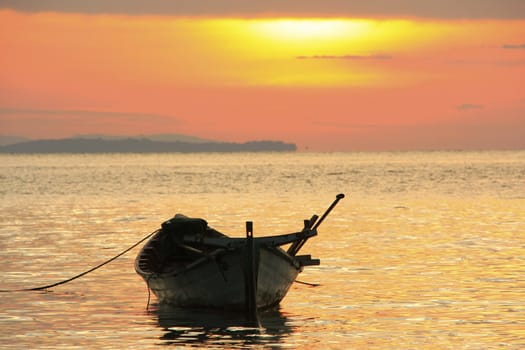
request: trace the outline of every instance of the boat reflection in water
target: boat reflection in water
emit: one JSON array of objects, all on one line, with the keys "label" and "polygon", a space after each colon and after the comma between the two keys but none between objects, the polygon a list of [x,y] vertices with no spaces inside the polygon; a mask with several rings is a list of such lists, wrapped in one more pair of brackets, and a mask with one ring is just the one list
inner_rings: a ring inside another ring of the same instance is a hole
[{"label": "boat reflection in water", "polygon": [[177,345],[187,345],[207,347],[221,346],[232,347],[260,346],[278,348],[284,338],[293,333],[293,328],[287,318],[278,307],[259,312],[260,327],[247,326],[245,314],[239,312],[223,311],[204,309],[192,309],[176,307],[161,303],[152,305],[149,312],[165,333],[159,338],[167,343]]}]

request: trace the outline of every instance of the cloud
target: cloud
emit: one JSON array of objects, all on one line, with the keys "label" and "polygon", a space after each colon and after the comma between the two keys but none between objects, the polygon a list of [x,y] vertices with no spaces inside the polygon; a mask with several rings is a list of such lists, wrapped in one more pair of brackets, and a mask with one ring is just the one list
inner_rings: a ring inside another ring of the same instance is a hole
[{"label": "cloud", "polygon": [[183,16],[259,17],[263,16],[336,17],[360,17],[364,16],[395,17],[416,17],[458,19],[471,18],[487,18],[510,19],[525,18],[525,1],[521,0],[401,0],[377,0],[359,1],[337,0],[264,0],[147,0],[91,0],[87,1],[73,0],[0,0],[0,8],[31,12],[43,12],[47,11],[98,14],[156,15]]},{"label": "cloud", "polygon": [[297,56],[296,59],[303,59],[324,60],[389,60],[393,57],[389,55],[314,55],[312,56]]},{"label": "cloud", "polygon": [[125,134],[170,133],[184,124],[178,119],[168,115],[141,113],[111,112],[105,111],[79,110],[42,109],[5,108],[0,106],[0,130],[7,135],[21,135],[31,138],[48,138],[59,138],[79,134],[103,134],[120,135]]},{"label": "cloud", "polygon": [[456,108],[459,110],[466,110],[479,109],[483,109],[484,107],[485,106],[478,104],[474,104],[466,103],[464,104],[458,105]]},{"label": "cloud", "polygon": [[0,115],[18,116],[23,115],[54,117],[58,119],[63,117],[74,118],[74,117],[81,118],[108,118],[114,120],[146,120],[165,121],[169,120],[171,122],[176,121],[176,118],[169,116],[156,114],[140,113],[114,112],[83,110],[67,110],[35,109],[4,108],[0,107]]},{"label": "cloud", "polygon": [[525,44],[518,45],[514,45],[506,44],[501,47],[504,49],[525,49]]},{"label": "cloud", "polygon": [[376,124],[370,124],[352,123],[338,122],[322,120],[314,120],[316,121],[312,121],[313,125],[324,127],[342,129],[377,129],[386,128],[387,126],[380,125]]}]

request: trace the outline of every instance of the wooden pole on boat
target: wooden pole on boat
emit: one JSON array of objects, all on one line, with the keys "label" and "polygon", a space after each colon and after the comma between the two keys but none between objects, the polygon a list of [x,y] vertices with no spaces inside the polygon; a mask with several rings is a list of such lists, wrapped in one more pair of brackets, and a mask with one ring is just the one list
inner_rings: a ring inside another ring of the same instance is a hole
[{"label": "wooden pole on boat", "polygon": [[[336,198],[333,202],[321,217],[318,221],[318,215],[314,215],[310,220],[305,220],[305,225],[304,230],[313,230],[317,229],[327,216],[337,204],[337,203],[346,196],[342,192],[336,196]],[[306,242],[308,238],[294,242],[288,249],[286,252],[294,257]]]},{"label": "wooden pole on boat", "polygon": [[337,195],[335,200],[334,201],[322,216],[315,224],[312,229],[316,229],[323,221],[326,217],[332,210],[337,204],[340,200],[344,198],[346,196],[342,193],[341,193]]},{"label": "wooden pole on boat", "polygon": [[246,236],[245,259],[244,269],[245,285],[246,316],[250,326],[260,327],[257,309],[257,279],[258,265],[256,257],[257,254],[255,245],[253,237],[253,222],[247,220],[246,225]]}]

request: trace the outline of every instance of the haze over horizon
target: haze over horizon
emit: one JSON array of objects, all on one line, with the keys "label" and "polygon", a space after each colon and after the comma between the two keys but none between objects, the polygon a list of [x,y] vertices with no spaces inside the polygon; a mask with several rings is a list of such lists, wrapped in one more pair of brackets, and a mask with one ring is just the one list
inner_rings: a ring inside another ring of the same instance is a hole
[{"label": "haze over horizon", "polygon": [[322,151],[476,149],[525,149],[525,2],[517,0],[478,0],[452,1],[378,0],[356,3],[337,0],[315,1],[256,1],[222,0],[178,1],[98,0],[87,2],[58,0],[37,2],[0,0],[0,91],[0,134],[21,136],[34,139],[61,138],[82,134],[136,135],[147,134],[181,134],[207,139],[236,142],[255,140],[278,140],[295,143],[302,150]]}]

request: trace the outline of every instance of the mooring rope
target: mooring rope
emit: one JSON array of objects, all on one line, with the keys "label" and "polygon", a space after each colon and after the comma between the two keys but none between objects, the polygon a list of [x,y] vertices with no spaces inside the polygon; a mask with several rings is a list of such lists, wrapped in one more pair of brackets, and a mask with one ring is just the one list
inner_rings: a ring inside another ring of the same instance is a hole
[{"label": "mooring rope", "polygon": [[115,256],[96,266],[90,269],[68,279],[51,284],[37,287],[20,289],[8,290],[0,290],[0,292],[15,292],[32,291],[36,291],[48,289],[60,285],[65,284],[79,278],[92,272],[115,260],[126,253],[134,248],[146,240],[159,231],[160,230],[155,230],[128,248],[121,252]]},{"label": "mooring rope", "polygon": [[317,287],[321,285],[322,284],[317,283],[313,283],[301,281],[300,280],[296,280],[293,282],[297,283],[310,286],[313,287]]}]

